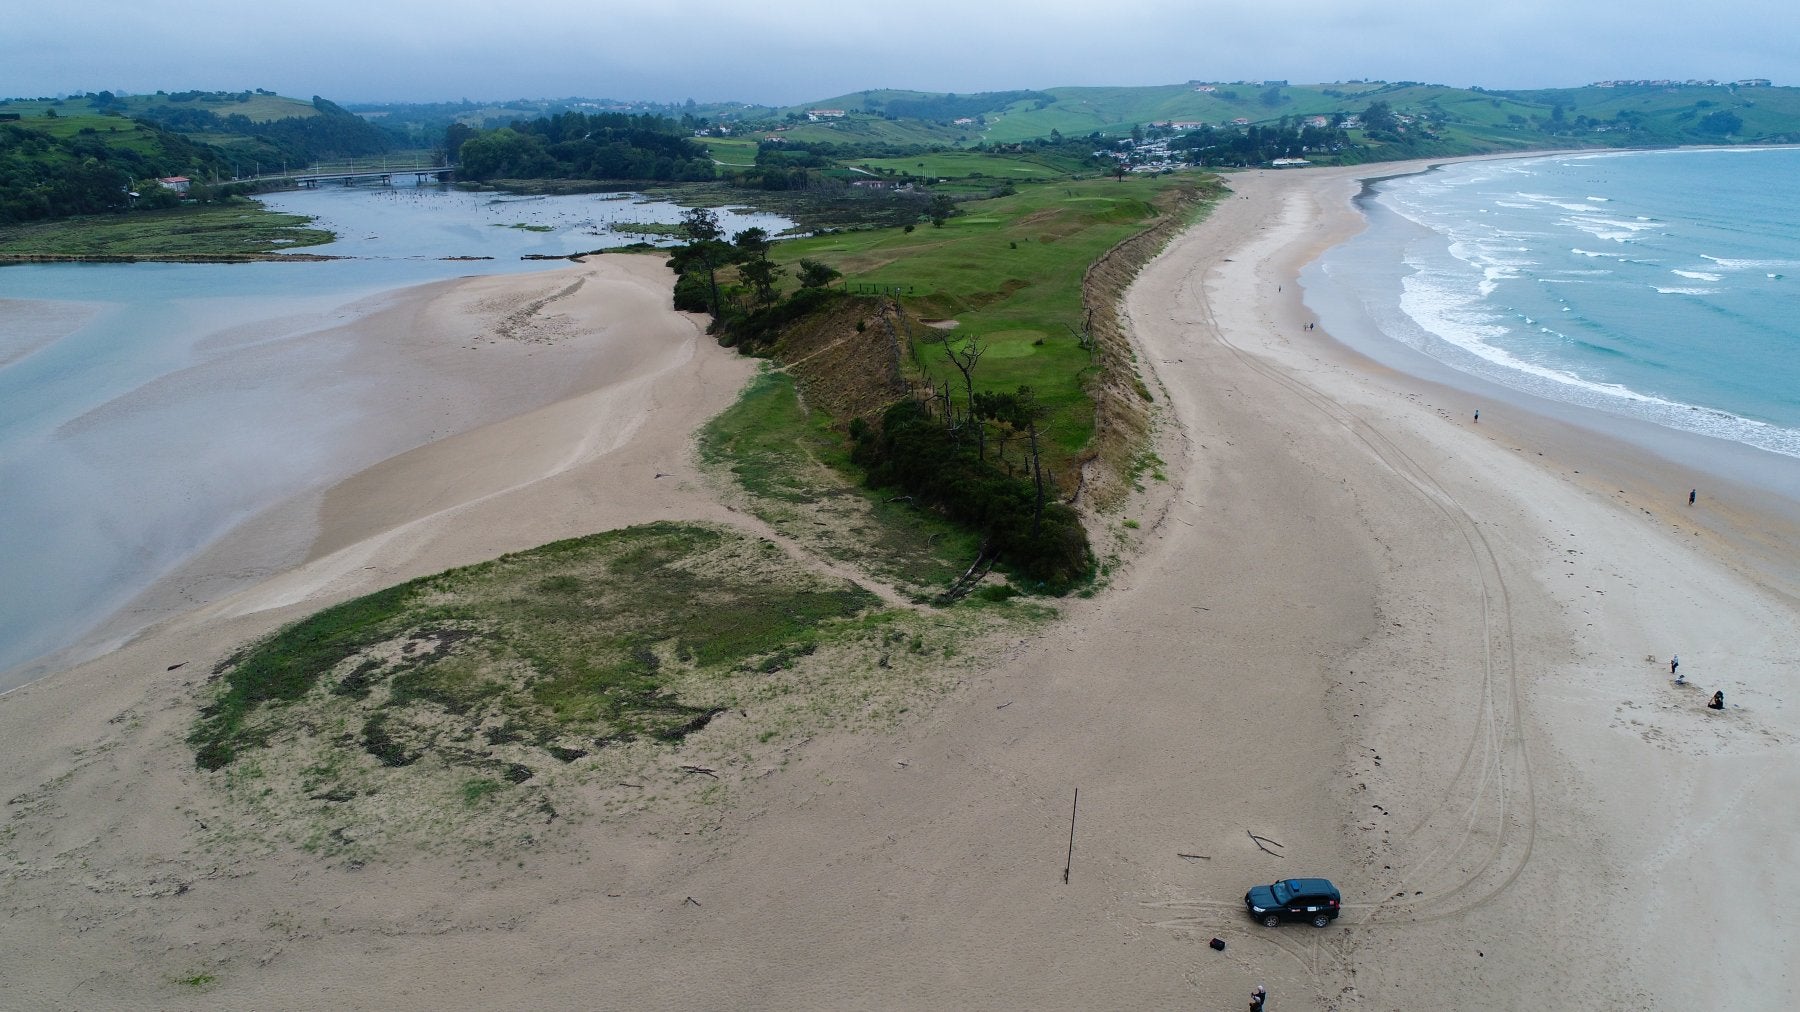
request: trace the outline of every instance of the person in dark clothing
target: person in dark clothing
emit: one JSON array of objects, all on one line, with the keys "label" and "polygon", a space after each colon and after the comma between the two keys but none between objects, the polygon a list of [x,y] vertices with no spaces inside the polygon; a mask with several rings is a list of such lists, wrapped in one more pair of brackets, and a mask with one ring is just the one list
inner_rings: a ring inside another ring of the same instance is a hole
[{"label": "person in dark clothing", "polygon": [[1678,655],[1674,655],[1671,659],[1670,669],[1671,675],[1676,674],[1680,663]]},{"label": "person in dark clothing", "polygon": [[1258,985],[1251,995],[1249,1005],[1250,1012],[1262,1012],[1265,1006],[1266,998],[1266,991],[1263,986]]},{"label": "person in dark clothing", "polygon": [[1724,699],[1724,694],[1722,690],[1717,690],[1707,705],[1710,709],[1723,710],[1725,706]]},{"label": "person in dark clothing", "polygon": [[1695,505],[1697,494],[1697,489],[1691,489],[1688,502],[1690,506]]}]

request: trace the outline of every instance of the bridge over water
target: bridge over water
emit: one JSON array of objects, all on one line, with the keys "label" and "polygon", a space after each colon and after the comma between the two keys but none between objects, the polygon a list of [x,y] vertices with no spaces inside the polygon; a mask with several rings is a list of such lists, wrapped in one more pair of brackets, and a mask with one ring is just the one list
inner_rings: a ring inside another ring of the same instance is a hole
[{"label": "bridge over water", "polygon": [[377,165],[360,166],[352,164],[339,167],[315,167],[299,172],[265,173],[237,179],[241,182],[290,181],[300,188],[316,188],[321,185],[337,185],[350,186],[373,182],[385,186],[393,186],[395,178],[413,177],[416,185],[453,181],[455,167],[447,164],[405,166]]},{"label": "bridge over water", "polygon": [[394,177],[412,175],[416,185],[451,181],[454,176],[454,168],[448,165],[426,167],[387,168],[340,171],[318,171],[288,175],[299,186],[305,188],[315,188],[321,185],[334,183],[347,186],[374,181],[386,186],[393,185]]}]

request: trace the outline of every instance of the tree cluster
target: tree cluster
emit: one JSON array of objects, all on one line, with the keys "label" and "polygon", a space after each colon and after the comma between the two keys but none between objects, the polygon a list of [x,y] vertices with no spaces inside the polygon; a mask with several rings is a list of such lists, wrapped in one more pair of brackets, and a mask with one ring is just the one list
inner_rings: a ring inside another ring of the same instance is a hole
[{"label": "tree cluster", "polygon": [[1003,566],[1052,593],[1063,593],[1091,577],[1095,563],[1085,529],[1073,508],[1055,498],[1053,481],[1043,468],[1040,425],[1045,413],[1027,386],[1010,393],[974,391],[971,384],[960,407],[950,390],[932,402],[905,400],[887,409],[877,426],[858,418],[851,423],[852,460],[863,468],[870,487],[899,489],[921,504],[982,533],[986,551]]},{"label": "tree cluster", "polygon": [[713,163],[705,148],[685,136],[675,121],[659,116],[613,113],[592,115],[570,111],[542,119],[513,122],[510,126],[480,132],[455,124],[446,136],[446,148],[455,155],[466,177],[483,180],[553,178],[611,180],[700,181],[714,179]]},{"label": "tree cluster", "polygon": [[[774,242],[764,229],[754,227],[738,232],[727,241],[715,211],[695,207],[682,215],[689,241],[674,250],[668,264],[678,275],[673,301],[677,310],[708,313],[713,321],[711,329],[723,345],[755,353],[773,344],[785,328],[820,307],[834,295],[827,288],[840,274],[823,263],[802,259],[798,266],[798,289],[783,299],[778,287],[787,270],[768,258]],[[736,284],[720,284],[720,271],[735,267]]]}]

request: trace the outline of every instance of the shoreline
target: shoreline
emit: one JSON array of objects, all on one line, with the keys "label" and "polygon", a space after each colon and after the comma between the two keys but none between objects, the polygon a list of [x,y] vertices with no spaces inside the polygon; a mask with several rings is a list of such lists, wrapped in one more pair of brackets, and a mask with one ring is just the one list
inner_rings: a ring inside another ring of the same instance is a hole
[{"label": "shoreline", "polygon": [[[1800,601],[1800,562],[1781,546],[1800,542],[1800,459],[1730,440],[1530,392],[1462,370],[1384,336],[1318,269],[1325,252],[1361,232],[1368,224],[1359,204],[1375,182],[1436,170],[1451,160],[1413,162],[1411,170],[1358,179],[1343,188],[1338,212],[1354,218],[1335,227],[1338,240],[1323,244],[1294,270],[1293,314],[1319,325],[1315,333],[1360,363],[1359,369],[1405,375],[1449,417],[1468,421],[1472,410],[1482,408],[1481,429],[1519,454],[1529,445],[1545,467],[1647,516],[1658,517],[1774,590]],[[1562,447],[1568,426],[1582,431],[1581,452],[1556,454],[1544,447]],[[1690,488],[1699,491],[1698,509],[1689,510],[1684,497]],[[1546,152],[1515,157],[1536,158],[1582,152]],[[1510,160],[1513,156],[1493,156],[1479,160]]]},{"label": "shoreline", "polygon": [[[1495,780],[1484,794],[1457,776],[1430,789],[1466,796],[1472,816],[1497,820],[1476,837],[1498,860],[1451,892],[1485,891],[1483,873],[1511,876],[1462,915],[1425,914],[1446,932],[1420,953],[1357,983],[1391,978],[1409,994],[1483,994],[1477,1004],[1511,1008],[1540,1001],[1611,1007],[1715,1001],[1721,993],[1754,1003],[1793,989],[1781,970],[1796,952],[1792,936],[1772,940],[1753,926],[1718,928],[1746,877],[1788,896],[1800,883],[1731,837],[1770,829],[1742,806],[1777,805],[1778,793],[1761,781],[1727,801],[1708,797],[1703,786],[1735,773],[1792,782],[1779,757],[1796,730],[1782,703],[1791,690],[1779,659],[1792,649],[1796,594],[1794,503],[1776,491],[1721,478],[1689,512],[1682,466],[1575,412],[1538,412],[1531,398],[1498,388],[1493,400],[1473,401],[1464,384],[1414,375],[1300,323],[1318,319],[1293,285],[1321,250],[1360,230],[1355,173],[1326,171],[1276,190],[1334,238],[1311,243],[1259,279],[1283,287],[1257,321],[1231,337],[1344,409],[1406,449],[1390,466],[1425,479],[1432,500],[1470,518],[1465,539],[1493,569],[1484,614],[1520,615],[1505,636],[1512,678],[1481,690],[1490,712],[1515,714],[1490,741],[1489,763],[1528,788],[1523,813]],[[1494,957],[1501,932],[1553,934],[1556,920],[1581,919],[1582,903],[1534,881],[1569,874],[1587,868],[1586,889],[1601,884],[1664,911],[1665,923],[1714,925],[1703,941],[1673,928],[1593,928],[1525,949],[1512,968],[1536,967],[1540,981],[1508,981],[1494,963],[1457,971],[1456,937]],[[1365,680],[1377,693],[1373,707],[1362,677],[1333,686],[1341,705],[1360,711],[1344,722],[1351,770],[1372,709],[1400,743],[1408,726],[1431,723],[1441,678],[1400,673]],[[1734,855],[1681,868],[1679,879],[1634,877],[1634,868],[1661,870],[1667,855],[1700,846]],[[1743,727],[1710,726],[1699,699],[1723,681]],[[1440,652],[1420,645],[1371,651],[1357,662],[1426,666]],[[1702,982],[1679,974],[1675,966],[1730,963],[1738,976]],[[1693,685],[1678,690],[1654,672],[1678,651]],[[1399,868],[1405,848],[1372,847],[1370,861]],[[1396,924],[1387,940],[1410,952],[1424,941]],[[1710,670],[1694,676],[1685,644],[1701,644]],[[1544,913],[1484,924],[1509,905]],[[1376,830],[1356,817],[1351,804],[1346,828],[1352,837]],[[1446,613],[1431,608],[1440,638]],[[1564,846],[1548,849],[1541,826]],[[1367,923],[1379,935],[1380,907]]]},{"label": "shoreline", "polygon": [[[1794,603],[1715,558],[1725,534],[1696,537],[1613,492],[1615,443],[1509,409],[1470,425],[1459,393],[1372,362],[1304,323],[1300,269],[1357,224],[1343,193],[1354,170],[1229,176],[1235,191],[1142,271],[1121,307],[1155,400],[1163,472],[1109,524],[1129,543],[1105,588],[1023,639],[907,722],[876,732],[820,729],[767,769],[717,762],[727,801],[685,803],[678,775],[657,818],[568,817],[555,848],[475,857],[426,853],[363,867],[332,866],[298,850],[216,850],[206,831],[221,802],[182,741],[207,669],[241,643],[325,603],[428,571],[594,529],[665,517],[736,521],[688,458],[690,432],[733,398],[753,366],[662,307],[652,316],[686,352],[646,345],[643,380],[624,383],[612,407],[598,389],[387,460],[330,491],[304,563],[155,627],[117,651],[0,698],[0,728],[19,752],[0,777],[11,806],[0,944],[14,957],[14,992],[29,1004],[191,1007],[197,996],[174,980],[216,974],[206,1001],[236,1005],[592,1004],[701,1007],[1235,1007],[1261,982],[1281,1006],[1682,1008],[1707,1003],[1791,1005],[1800,940],[1742,912],[1795,896],[1800,877],[1767,843],[1800,833],[1788,659],[1800,651]],[[1328,930],[1250,924],[1240,898],[1251,883],[1324,874],[1344,889],[1344,915]],[[1717,715],[1700,705],[1710,687],[1724,686],[1733,706]],[[1645,489],[1667,484],[1666,465],[1646,460]],[[1695,685],[1668,684],[1671,649]],[[494,287],[529,301],[530,281],[510,278]]]},{"label": "shoreline", "polygon": [[[1429,331],[1420,326],[1405,342],[1383,335],[1381,325],[1370,318],[1355,290],[1370,284],[1400,288],[1398,278],[1379,272],[1332,279],[1331,274],[1356,262],[1348,249],[1309,264],[1301,277],[1309,295],[1322,300],[1315,310],[1340,327],[1339,340],[1384,364],[1479,394],[1498,389],[1533,406],[1534,413],[1555,416],[1635,444],[1685,464],[1750,485],[1771,484],[1784,498],[1800,501],[1800,455],[1767,443],[1791,444],[1796,428],[1758,420],[1736,409],[1685,401],[1672,394],[1643,393],[1608,383],[1579,379],[1567,384],[1500,365],[1436,334],[1427,342],[1446,356],[1418,350],[1413,343]],[[1373,180],[1365,180],[1352,201],[1363,219],[1380,218],[1383,231],[1412,230],[1413,226],[1389,204],[1380,200]],[[1704,416],[1724,420],[1730,431],[1723,434],[1685,423]],[[1364,243],[1353,251],[1379,260],[1395,252],[1390,246]],[[1397,290],[1377,299],[1383,314],[1392,309]],[[1662,152],[1674,155],[1717,153],[1719,149],[1683,150]],[[1446,163],[1432,162],[1414,176],[1441,170]],[[1549,159],[1534,156],[1517,160],[1539,162]],[[1381,182],[1401,177],[1388,174]]]}]

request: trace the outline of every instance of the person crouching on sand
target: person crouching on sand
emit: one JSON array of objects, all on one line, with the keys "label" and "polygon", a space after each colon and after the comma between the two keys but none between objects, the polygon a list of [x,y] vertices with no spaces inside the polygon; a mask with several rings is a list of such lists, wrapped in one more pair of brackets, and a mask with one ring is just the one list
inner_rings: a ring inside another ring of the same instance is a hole
[{"label": "person crouching on sand", "polygon": [[1724,694],[1722,690],[1717,690],[1707,705],[1708,708],[1716,710],[1723,710],[1725,706],[1724,699]]}]

